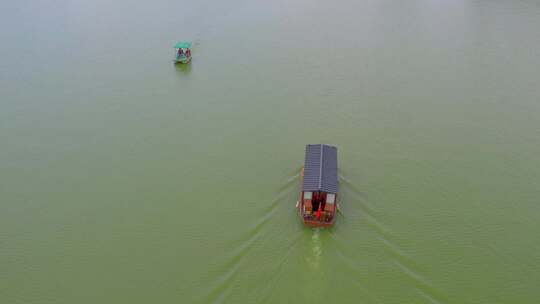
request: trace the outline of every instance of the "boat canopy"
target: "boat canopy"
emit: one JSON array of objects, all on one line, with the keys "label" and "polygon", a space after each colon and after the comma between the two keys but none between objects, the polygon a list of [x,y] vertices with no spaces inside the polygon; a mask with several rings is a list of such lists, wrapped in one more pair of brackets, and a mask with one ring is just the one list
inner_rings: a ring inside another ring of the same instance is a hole
[{"label": "boat canopy", "polygon": [[311,144],[306,146],[305,156],[303,186],[302,187],[303,191],[321,191],[329,193],[337,193],[338,187],[337,164],[337,147],[321,144]]},{"label": "boat canopy", "polygon": [[177,45],[173,46],[177,49],[181,49],[180,48],[186,49],[191,48],[191,44],[190,42],[182,41],[175,44]]}]

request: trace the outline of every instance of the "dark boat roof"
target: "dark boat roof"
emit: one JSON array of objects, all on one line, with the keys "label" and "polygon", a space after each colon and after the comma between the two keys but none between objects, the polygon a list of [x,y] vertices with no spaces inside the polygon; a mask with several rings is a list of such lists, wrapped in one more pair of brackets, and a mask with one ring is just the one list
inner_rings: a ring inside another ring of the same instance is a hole
[{"label": "dark boat roof", "polygon": [[302,187],[303,191],[321,191],[329,193],[337,193],[338,188],[337,165],[337,148],[333,146],[318,144],[311,144],[306,146],[303,183]]}]

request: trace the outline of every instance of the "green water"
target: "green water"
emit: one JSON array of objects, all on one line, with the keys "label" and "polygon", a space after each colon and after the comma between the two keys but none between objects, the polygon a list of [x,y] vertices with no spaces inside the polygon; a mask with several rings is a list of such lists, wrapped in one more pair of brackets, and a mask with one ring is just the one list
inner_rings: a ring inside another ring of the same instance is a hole
[{"label": "green water", "polygon": [[[283,1],[22,1],[4,2],[0,9],[0,303],[533,303],[540,299],[540,112],[540,6],[537,1]],[[305,143],[322,143],[338,145],[341,214],[332,230],[315,230],[303,227],[294,213]],[[193,40],[193,62],[188,66],[172,65],[176,40]]]}]

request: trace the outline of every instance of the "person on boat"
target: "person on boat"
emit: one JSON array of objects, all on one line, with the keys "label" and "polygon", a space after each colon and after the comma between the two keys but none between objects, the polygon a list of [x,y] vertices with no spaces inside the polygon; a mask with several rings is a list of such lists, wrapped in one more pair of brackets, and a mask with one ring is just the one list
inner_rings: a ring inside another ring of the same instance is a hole
[{"label": "person on boat", "polygon": [[180,48],[178,49],[178,53],[177,57],[179,58],[183,57],[184,53],[182,48]]},{"label": "person on boat", "polygon": [[319,206],[319,193],[317,192],[313,192],[313,196],[312,201],[313,209],[314,211],[318,210]]},{"label": "person on boat", "polygon": [[190,56],[191,58],[191,52],[189,48],[188,48],[185,53],[187,55],[185,56],[189,58]]}]

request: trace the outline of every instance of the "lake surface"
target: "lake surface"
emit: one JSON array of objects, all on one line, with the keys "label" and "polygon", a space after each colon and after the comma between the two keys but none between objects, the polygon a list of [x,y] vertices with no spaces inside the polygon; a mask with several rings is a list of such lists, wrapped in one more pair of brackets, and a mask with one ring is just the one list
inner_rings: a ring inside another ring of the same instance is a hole
[{"label": "lake surface", "polygon": [[[540,296],[540,7],[539,1],[304,1],[209,1],[22,1],[6,1],[0,8],[0,303],[537,303]],[[295,213],[305,146],[309,143],[338,145],[341,212],[333,229],[316,230],[303,227]],[[173,44],[182,39],[194,41],[192,64],[175,67]]]}]

